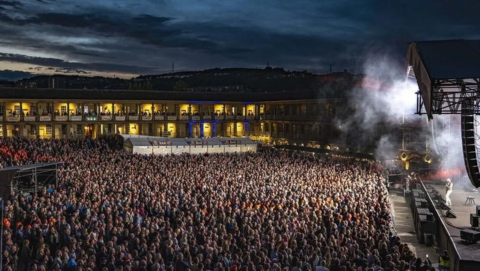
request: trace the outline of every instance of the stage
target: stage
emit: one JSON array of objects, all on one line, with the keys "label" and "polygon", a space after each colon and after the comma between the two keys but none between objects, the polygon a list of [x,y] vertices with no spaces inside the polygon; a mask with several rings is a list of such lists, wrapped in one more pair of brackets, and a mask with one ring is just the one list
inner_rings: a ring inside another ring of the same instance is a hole
[{"label": "stage", "polygon": [[[458,263],[461,267],[464,264],[478,264],[480,267],[480,243],[472,244],[465,244],[460,237],[460,229],[471,228],[470,223],[470,214],[476,212],[476,205],[480,205],[480,192],[467,191],[459,187],[456,188],[454,182],[454,188],[450,198],[453,206],[449,206],[456,218],[449,218],[445,217],[446,209],[441,208],[440,204],[434,204],[437,213],[441,223],[436,223],[437,241],[439,244],[440,249],[445,249],[449,251],[450,256],[453,256],[452,253],[456,253],[458,257]],[[432,187],[436,189],[444,200],[445,198],[445,189],[444,185],[434,184],[425,184],[425,187],[433,203],[437,203],[434,196],[435,193],[432,191]],[[469,196],[474,197],[475,203],[471,202],[466,205],[467,197]],[[439,238],[445,240],[438,240]]]}]

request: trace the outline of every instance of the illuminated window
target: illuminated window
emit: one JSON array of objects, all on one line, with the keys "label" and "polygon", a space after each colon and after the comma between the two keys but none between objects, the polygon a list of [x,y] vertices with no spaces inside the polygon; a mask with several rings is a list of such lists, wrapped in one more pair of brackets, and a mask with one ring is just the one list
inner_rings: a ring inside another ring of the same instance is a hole
[{"label": "illuminated window", "polygon": [[51,135],[52,133],[52,125],[46,125],[46,133],[47,135]]}]

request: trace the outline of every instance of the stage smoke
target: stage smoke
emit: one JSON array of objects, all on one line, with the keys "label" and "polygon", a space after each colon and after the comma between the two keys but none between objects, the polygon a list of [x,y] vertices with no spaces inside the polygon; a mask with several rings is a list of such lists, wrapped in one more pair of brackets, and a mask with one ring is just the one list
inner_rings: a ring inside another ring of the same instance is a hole
[{"label": "stage smoke", "polygon": [[[335,120],[336,126],[342,133],[346,137],[350,135],[355,135],[353,138],[344,138],[344,143],[357,150],[364,152],[370,152],[375,154],[378,159],[393,159],[401,148],[401,125],[402,121],[421,120],[422,117],[415,115],[416,103],[416,92],[418,88],[416,82],[406,81],[406,72],[393,64],[394,62],[386,56],[380,56],[376,55],[367,58],[363,65],[364,77],[361,87],[356,87],[348,94],[349,108],[345,114],[339,114]],[[371,141],[375,143],[371,146],[367,146]]]},{"label": "stage smoke", "polygon": [[[460,121],[460,116],[450,115],[435,115],[433,120],[428,120],[426,115],[416,115],[418,83],[414,80],[407,80],[406,68],[397,66],[386,54],[382,56],[375,54],[367,58],[363,65],[364,77],[362,87],[355,87],[348,96],[349,108],[335,119],[336,126],[344,135],[342,143],[348,147],[365,152],[372,152],[378,160],[384,160],[395,159],[402,147],[401,129],[402,123],[411,124],[417,123],[418,138],[410,139],[410,141],[418,140],[417,152],[422,153],[429,149],[431,153],[439,155],[442,159],[440,169],[459,172],[463,176],[465,172],[462,150],[462,145]],[[367,142],[374,142],[373,146],[368,149]],[[458,182],[467,182],[467,180],[457,177]]]}]

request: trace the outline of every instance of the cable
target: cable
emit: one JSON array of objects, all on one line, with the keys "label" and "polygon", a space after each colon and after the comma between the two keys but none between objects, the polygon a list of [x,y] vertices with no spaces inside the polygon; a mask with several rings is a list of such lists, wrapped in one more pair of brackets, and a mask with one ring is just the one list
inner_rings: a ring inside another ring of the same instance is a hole
[{"label": "cable", "polygon": [[[461,227],[453,225],[449,220],[444,219],[445,223],[449,225],[450,227],[461,230],[468,229],[470,228],[468,227]],[[456,236],[452,236],[450,237],[454,237]]]}]

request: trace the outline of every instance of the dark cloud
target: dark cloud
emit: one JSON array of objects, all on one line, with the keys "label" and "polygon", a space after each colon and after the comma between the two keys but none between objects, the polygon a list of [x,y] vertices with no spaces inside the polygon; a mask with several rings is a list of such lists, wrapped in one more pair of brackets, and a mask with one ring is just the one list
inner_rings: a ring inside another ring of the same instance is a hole
[{"label": "dark cloud", "polygon": [[58,68],[58,70],[70,70],[75,69],[88,71],[89,70],[103,72],[107,71],[112,72],[120,72],[129,73],[135,71],[140,74],[145,72],[148,68],[133,66],[123,65],[119,65],[107,63],[75,63],[69,62],[59,59],[47,58],[33,57],[23,56],[25,55],[6,54],[0,53],[0,61],[22,63],[45,66]]},{"label": "dark cloud", "polygon": [[23,7],[23,3],[20,3],[22,2],[11,0],[13,1],[5,0],[0,0],[0,8],[6,9],[9,8],[17,9],[17,10],[22,8]]},{"label": "dark cloud", "polygon": [[86,75],[91,74],[91,72],[70,68],[59,68],[55,70],[56,73],[73,74],[79,74]]},{"label": "dark cloud", "polygon": [[85,56],[88,56],[100,58],[109,58],[104,55],[92,53],[82,52],[76,51],[74,51],[71,53]]},{"label": "dark cloud", "polygon": [[384,1],[368,0],[360,1],[338,0],[319,1],[299,0],[230,1],[210,0],[192,2],[187,0],[161,1],[106,0],[60,1],[41,0],[24,2],[0,0],[0,52],[9,52],[8,57],[4,53],[0,58],[35,65],[51,65],[57,69],[88,71],[104,71],[130,73],[153,73],[168,68],[173,61],[178,69],[197,69],[228,66],[261,67],[269,63],[289,69],[305,69],[326,73],[330,64],[334,64],[336,70],[359,68],[365,57],[373,56],[378,52],[392,55],[394,59],[404,58],[407,42],[414,40],[436,39],[479,38],[480,21],[476,12],[480,9],[480,1],[442,1],[426,0],[408,4],[404,1]]},{"label": "dark cloud", "polygon": [[29,78],[35,75],[31,74],[33,73],[21,71],[7,70],[0,70],[0,80],[4,80],[15,81],[20,79]]},{"label": "dark cloud", "polygon": [[29,67],[28,70],[32,70],[37,72],[44,71],[54,71],[55,73],[72,74],[82,74],[84,75],[91,74],[91,72],[77,69],[71,68],[63,68],[45,67]]}]

